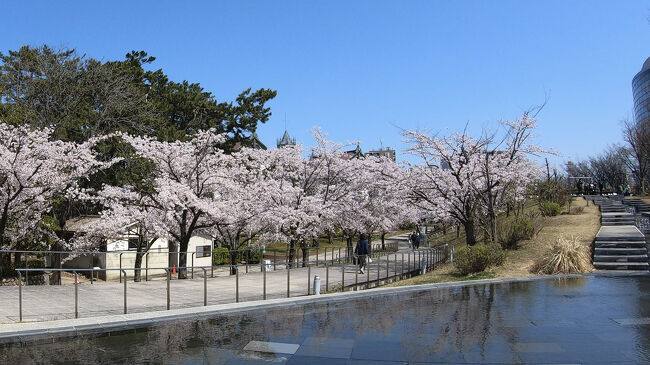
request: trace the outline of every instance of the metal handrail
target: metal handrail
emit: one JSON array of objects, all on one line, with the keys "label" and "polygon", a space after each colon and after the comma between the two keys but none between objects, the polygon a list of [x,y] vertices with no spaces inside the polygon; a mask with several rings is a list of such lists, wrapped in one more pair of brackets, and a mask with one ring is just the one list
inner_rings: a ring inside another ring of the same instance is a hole
[{"label": "metal handrail", "polygon": [[[19,321],[23,321],[23,294],[22,275],[31,272],[43,271],[66,272],[71,272],[75,275],[74,288],[74,296],[75,318],[79,318],[78,307],[78,273],[83,272],[108,271],[120,271],[120,280],[124,275],[123,298],[124,314],[128,314],[127,295],[128,270],[164,270],[166,274],[166,281],[167,311],[171,308],[171,291],[170,284],[173,269],[190,269],[194,268],[203,270],[203,305],[207,307],[208,301],[207,278],[207,269],[216,266],[185,266],[181,267],[169,266],[148,268],[64,268],[20,268],[16,269],[19,276],[18,284],[19,290]],[[435,265],[447,256],[447,246],[443,248],[421,248],[408,253],[409,259],[408,271],[404,271],[404,252],[401,253],[401,271],[398,271],[398,254],[386,255],[386,275],[383,279],[387,281],[392,278],[394,282],[398,278],[410,277],[415,272],[422,272],[424,263],[424,270],[433,269]],[[337,260],[333,258],[329,260],[309,260],[306,264],[308,276],[307,287],[308,295],[312,294],[310,285],[312,264],[316,261],[316,267],[320,263],[324,263],[326,272],[325,290],[329,290],[329,270]],[[359,290],[358,271],[355,277],[355,283],[347,286],[345,278],[346,265],[344,262],[341,266],[341,292],[353,286],[355,290]],[[221,267],[235,267],[235,301],[239,303],[239,272],[237,268],[242,265],[217,265]],[[266,263],[259,263],[263,276],[263,300],[267,299],[267,277],[266,272],[269,268]],[[375,287],[381,285],[382,260],[376,260],[377,275]],[[291,268],[287,265],[287,297],[291,297]],[[412,268],[410,264],[410,258],[412,254],[417,255],[419,259]],[[389,268],[392,255],[394,272],[390,277]],[[371,284],[370,275],[370,270],[368,270],[368,279],[365,283],[369,289]],[[439,254],[444,252],[444,256]]]}]

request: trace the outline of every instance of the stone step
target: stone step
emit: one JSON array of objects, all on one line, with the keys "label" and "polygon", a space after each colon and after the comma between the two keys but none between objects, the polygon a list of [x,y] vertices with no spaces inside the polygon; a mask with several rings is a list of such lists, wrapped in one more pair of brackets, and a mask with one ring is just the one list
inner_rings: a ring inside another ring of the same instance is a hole
[{"label": "stone step", "polygon": [[646,246],[645,241],[596,241],[594,244],[595,248],[645,248]]},{"label": "stone step", "polygon": [[647,271],[649,267],[648,262],[625,262],[621,263],[617,262],[595,262],[593,266],[597,269],[610,270],[630,270]]},{"label": "stone step", "polygon": [[642,254],[640,255],[594,255],[594,263],[599,262],[643,262],[648,263],[648,254]]},{"label": "stone step", "polygon": [[603,222],[602,225],[605,226],[619,226],[630,225],[630,222]]},{"label": "stone step", "polygon": [[594,250],[595,255],[647,255],[647,248],[630,248],[608,247],[596,247]]}]

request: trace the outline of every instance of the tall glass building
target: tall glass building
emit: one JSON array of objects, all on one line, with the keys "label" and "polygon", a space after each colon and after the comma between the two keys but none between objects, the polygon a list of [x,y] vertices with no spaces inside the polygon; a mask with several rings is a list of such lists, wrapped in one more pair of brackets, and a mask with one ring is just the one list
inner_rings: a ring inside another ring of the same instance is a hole
[{"label": "tall glass building", "polygon": [[634,76],[632,83],[634,105],[635,121],[638,123],[642,123],[650,121],[650,57],[644,63],[641,71]]}]

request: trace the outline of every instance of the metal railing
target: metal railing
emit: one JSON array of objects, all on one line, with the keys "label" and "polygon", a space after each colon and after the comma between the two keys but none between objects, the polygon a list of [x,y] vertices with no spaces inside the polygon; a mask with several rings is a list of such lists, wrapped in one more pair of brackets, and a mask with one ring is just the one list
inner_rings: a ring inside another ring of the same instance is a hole
[{"label": "metal railing", "polygon": [[[339,263],[337,259],[308,261],[303,270],[307,270],[307,291],[297,295],[309,295],[313,293],[311,285],[312,268],[322,265],[325,270],[325,291],[345,291],[376,287],[388,282],[404,279],[434,269],[437,264],[445,260],[448,255],[448,246],[444,245],[434,248],[424,248],[408,252],[395,253],[381,256],[376,253],[367,256],[376,260],[368,264],[365,281],[359,281],[359,271],[355,264],[355,277],[354,282],[346,279],[345,275],[349,265]],[[79,319],[79,273],[90,273],[91,278],[96,271],[119,271],[123,286],[123,313],[128,314],[128,271],[141,271],[147,268],[118,268],[98,269],[92,268],[52,269],[48,271],[67,272],[74,274],[74,317]],[[171,310],[171,291],[172,271],[180,269],[194,269],[201,270],[203,277],[203,305],[208,306],[208,270],[215,266],[200,266],[171,267],[167,266],[151,268],[165,271],[166,289],[166,309]],[[23,274],[33,273],[44,270],[39,268],[18,268],[18,302],[19,321],[23,322]],[[267,272],[271,270],[271,264],[262,262],[259,266],[262,273],[261,291],[263,301],[267,299]],[[221,265],[221,267],[235,267],[234,302],[240,302],[240,265]],[[289,265],[286,270],[287,274],[286,279],[287,286],[286,297],[288,298],[297,293],[291,291],[292,271],[297,271]],[[336,274],[329,274],[334,270],[340,271],[340,285],[336,287],[330,287],[331,277]],[[371,276],[371,269],[376,269],[376,276]]]},{"label": "metal railing", "polygon": [[[144,271],[145,281],[149,281],[150,271],[161,275],[165,274],[157,267],[166,266],[177,266],[170,263],[172,257],[178,264],[182,252],[156,251],[141,252],[133,251],[110,251],[106,252],[92,251],[50,251],[16,250],[0,250],[0,257],[4,254],[24,256],[19,262],[13,262],[13,268],[4,271],[9,272],[18,268],[25,269],[29,268],[30,263],[43,266],[31,268],[55,272],[66,268],[64,262],[71,260],[87,261],[83,268],[83,272],[101,271],[99,269],[91,270],[96,267],[111,269]],[[196,251],[186,251],[187,264],[183,266],[189,270],[193,279],[194,270],[208,265],[195,265],[195,261],[202,259],[208,259],[210,263],[219,262],[231,262],[234,257],[237,264],[229,266],[243,267],[247,272],[268,260],[274,268],[292,266],[305,266],[307,262],[315,261],[317,265],[322,262],[334,259],[340,263],[344,262],[349,263],[353,256],[352,249],[348,247],[333,247],[303,248],[297,247],[292,258],[288,249],[282,250],[269,249],[265,250],[250,248],[238,250],[219,251],[211,250],[210,256],[198,257]],[[371,252],[387,253],[397,251],[399,245],[395,242],[383,244],[371,244]],[[140,253],[143,267],[127,267],[129,263],[133,262]],[[107,256],[116,257],[117,264],[115,268],[107,264]],[[151,257],[157,258],[159,264],[155,267],[150,267]],[[211,276],[215,276],[214,269],[223,265],[212,265]],[[4,277],[2,267],[3,263],[0,259],[0,278]],[[25,271],[28,280],[29,272],[38,270]],[[62,285],[61,277],[56,284]],[[227,275],[235,274],[228,270]],[[121,283],[122,275],[118,275]],[[315,260],[310,259],[315,255]],[[100,261],[104,262],[103,266]]]}]

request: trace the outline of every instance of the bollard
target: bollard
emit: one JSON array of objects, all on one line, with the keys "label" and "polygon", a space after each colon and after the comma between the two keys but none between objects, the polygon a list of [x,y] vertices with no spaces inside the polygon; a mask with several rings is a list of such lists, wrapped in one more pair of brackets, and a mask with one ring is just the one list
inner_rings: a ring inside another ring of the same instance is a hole
[{"label": "bollard", "polygon": [[320,288],[321,284],[320,281],[320,277],[319,275],[315,275],[314,278],[313,289],[314,287],[314,295],[320,295]]},{"label": "bollard", "polygon": [[127,314],[127,275],[125,270],[121,270],[121,271],[124,275],[124,314]]}]

